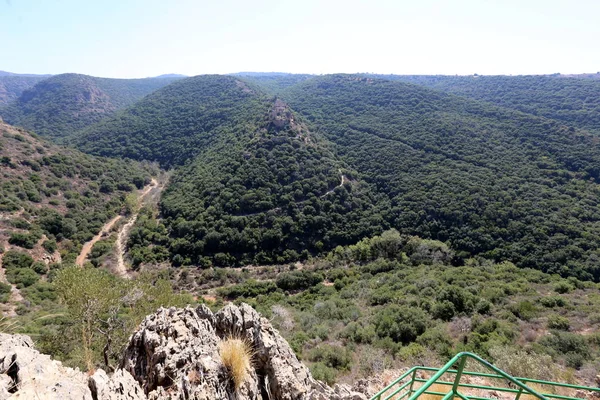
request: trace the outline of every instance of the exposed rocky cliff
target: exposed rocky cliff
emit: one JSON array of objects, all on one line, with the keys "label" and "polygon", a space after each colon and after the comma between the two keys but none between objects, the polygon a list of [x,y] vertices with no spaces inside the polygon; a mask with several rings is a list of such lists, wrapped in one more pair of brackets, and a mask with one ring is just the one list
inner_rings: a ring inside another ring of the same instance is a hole
[{"label": "exposed rocky cliff", "polygon": [[[0,400],[11,398],[30,399],[141,400],[147,399],[242,400],[363,400],[367,397],[344,386],[330,387],[312,378],[308,368],[299,361],[287,343],[269,322],[248,305],[235,306],[230,304],[214,314],[206,307],[178,309],[161,309],[146,318],[131,337],[119,369],[110,377],[100,369],[91,376],[66,367],[35,350],[31,339],[25,336],[0,334]],[[221,360],[218,343],[232,336],[244,340],[252,350],[252,363],[242,384],[236,389],[230,373]]]}]

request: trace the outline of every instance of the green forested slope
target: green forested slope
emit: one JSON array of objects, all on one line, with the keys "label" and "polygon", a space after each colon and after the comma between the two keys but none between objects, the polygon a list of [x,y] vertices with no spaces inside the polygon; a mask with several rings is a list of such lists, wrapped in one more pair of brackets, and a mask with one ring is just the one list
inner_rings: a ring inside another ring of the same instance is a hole
[{"label": "green forested slope", "polygon": [[0,110],[0,115],[10,124],[22,126],[41,135],[56,139],[63,139],[113,113],[117,110],[133,103],[148,94],[168,84],[174,80],[170,78],[158,79],[119,79],[99,78],[77,74],[61,74],[42,80],[28,90],[23,91],[19,97],[4,108]]},{"label": "green forested slope", "polygon": [[48,241],[51,245],[47,250],[51,255],[58,247],[65,262],[73,261],[83,243],[91,239],[109,219],[118,214],[123,206],[125,195],[150,181],[150,173],[139,164],[122,160],[106,159],[87,155],[75,150],[54,146],[24,131],[5,124],[0,124],[0,248],[4,249],[9,246],[23,250],[32,250],[39,256],[42,235],[46,235]]},{"label": "green forested slope", "polygon": [[131,107],[91,127],[74,141],[82,150],[101,155],[115,156],[159,161],[163,166],[180,165],[194,156],[203,148],[214,142],[219,137],[228,136],[235,141],[253,132],[260,121],[267,114],[268,102],[266,98],[235,78],[227,76],[204,75],[181,80],[170,85],[145,98]]},{"label": "green forested slope", "polygon": [[47,78],[42,76],[37,77],[33,76],[15,76],[11,75],[1,76],[0,74],[0,107],[5,106],[12,101],[16,100],[25,90],[29,89],[42,80]]},{"label": "green forested slope", "polygon": [[292,108],[303,114],[333,143],[343,160],[362,174],[391,200],[391,208],[383,212],[383,217],[403,232],[450,242],[459,252],[459,257],[480,254],[499,260],[511,260],[521,266],[589,277],[600,277],[597,260],[600,255],[600,221],[599,198],[600,148],[597,138],[557,122],[487,105],[408,84],[351,76],[329,76],[314,78],[291,89],[284,96]]},{"label": "green forested slope", "polygon": [[136,232],[131,243],[134,261],[161,260],[167,255],[177,264],[227,265],[249,263],[268,263],[290,261],[342,244],[350,243],[381,228],[382,221],[368,221],[379,202],[370,197],[370,188],[360,183],[355,173],[344,169],[326,143],[308,129],[282,101],[267,96],[257,87],[230,76],[198,76],[173,83],[113,117],[88,129],[77,141],[79,147],[95,154],[154,160],[167,167],[177,166],[161,202],[163,225],[152,225],[158,234],[147,231]]},{"label": "green forested slope", "polygon": [[232,75],[239,77],[245,81],[250,82],[262,88],[266,93],[275,95],[284,90],[292,86],[302,82],[312,77],[314,75],[304,74],[276,73],[263,73],[241,72]]},{"label": "green forested slope", "polygon": [[203,151],[194,161],[176,173],[163,197],[161,205],[166,222],[176,238],[171,244],[177,262],[225,265],[260,263],[289,262],[344,244],[348,244],[385,226],[375,210],[383,204],[372,196],[369,187],[357,181],[353,173],[343,168],[326,144],[306,129],[281,102],[275,101],[270,113],[271,121],[255,132],[250,140],[237,146],[231,146],[231,141],[224,138],[216,145]]},{"label": "green forested slope", "polygon": [[562,121],[572,126],[591,130],[600,134],[600,81],[593,79],[567,78],[556,76],[413,76],[388,75],[382,78],[413,83],[471,98],[482,100],[498,105],[532,114]]}]

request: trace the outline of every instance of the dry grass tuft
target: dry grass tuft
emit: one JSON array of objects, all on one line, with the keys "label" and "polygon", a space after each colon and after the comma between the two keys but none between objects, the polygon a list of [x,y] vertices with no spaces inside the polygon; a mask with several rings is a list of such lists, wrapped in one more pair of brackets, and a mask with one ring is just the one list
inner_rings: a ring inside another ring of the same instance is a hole
[{"label": "dry grass tuft", "polygon": [[234,384],[236,392],[248,378],[250,374],[251,363],[253,354],[252,347],[248,341],[239,338],[231,337],[221,341],[219,344],[219,351],[221,360],[223,364],[227,369]]},{"label": "dry grass tuft", "polygon": [[19,327],[18,321],[16,320],[17,319],[0,316],[0,333],[14,334],[15,333]]}]

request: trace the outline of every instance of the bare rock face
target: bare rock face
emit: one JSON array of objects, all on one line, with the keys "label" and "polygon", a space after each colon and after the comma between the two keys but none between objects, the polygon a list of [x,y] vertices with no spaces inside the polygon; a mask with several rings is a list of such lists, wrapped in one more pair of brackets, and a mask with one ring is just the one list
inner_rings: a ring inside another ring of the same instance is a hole
[{"label": "bare rock face", "polygon": [[[121,367],[130,373],[140,384],[149,399],[189,399],[206,400],[219,399],[230,400],[365,400],[366,396],[351,391],[347,387],[337,386],[333,389],[313,379],[307,367],[299,361],[287,343],[272,326],[269,321],[261,317],[256,311],[246,304],[239,306],[229,304],[215,314],[205,307],[179,309],[173,308],[159,310],[145,319],[138,330],[131,338]],[[242,385],[236,390],[227,369],[222,364],[219,353],[219,342],[229,337],[241,338],[250,343],[254,353],[251,371]]]},{"label": "bare rock face", "polygon": [[126,370],[118,369],[110,378],[102,369],[98,369],[89,379],[89,387],[92,393],[93,398],[99,400],[147,400],[146,396],[137,382]]},{"label": "bare rock face", "polygon": [[[366,400],[366,396],[340,384],[332,388],[312,378],[308,368],[299,361],[287,343],[269,322],[248,305],[235,306],[230,304],[214,314],[206,307],[175,309],[160,309],[145,319],[138,330],[131,337],[120,368],[109,377],[102,369],[89,376],[76,369],[68,368],[35,350],[31,340],[28,336],[0,334],[0,400],[13,399],[80,400],[291,400]],[[247,342],[253,350],[252,364],[244,381],[237,389],[232,380],[230,371],[224,366],[219,353],[219,342],[230,337],[239,338]]]},{"label": "bare rock face", "polygon": [[0,334],[0,400],[9,399],[29,399],[66,400],[93,400],[87,384],[87,376],[78,370],[62,366],[60,362],[51,360],[50,356],[41,354],[34,348],[32,340],[28,336]]}]

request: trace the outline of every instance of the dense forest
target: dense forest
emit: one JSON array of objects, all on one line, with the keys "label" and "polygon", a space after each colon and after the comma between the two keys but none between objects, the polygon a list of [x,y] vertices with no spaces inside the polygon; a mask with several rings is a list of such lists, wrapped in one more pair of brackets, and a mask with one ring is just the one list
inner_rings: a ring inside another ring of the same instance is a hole
[{"label": "dense forest", "polygon": [[[160,216],[141,229],[129,245],[136,249],[135,264],[169,260],[175,264],[210,265],[271,264],[303,259],[390,229],[450,243],[457,251],[452,262],[458,265],[478,254],[497,261],[510,260],[517,265],[587,279],[600,279],[599,259],[600,223],[599,199],[600,149],[596,134],[586,129],[594,123],[593,99],[582,102],[583,95],[592,98],[595,80],[547,77],[502,77],[512,81],[509,86],[493,77],[459,77],[456,82],[484,82],[506,89],[513,101],[481,101],[467,98],[467,83],[459,96],[423,87],[438,82],[438,77],[408,77],[421,85],[357,75],[312,76],[277,74],[240,74],[236,77],[209,75],[177,80],[95,124],[93,119],[77,118],[81,130],[69,140],[80,149],[97,155],[155,161],[175,171],[160,203]],[[80,80],[104,87],[94,102],[115,109],[131,103],[142,91],[120,90],[119,81],[64,74],[41,82]],[[57,85],[56,92],[72,99],[71,91]],[[559,109],[580,110],[570,114],[557,114]],[[519,111],[522,103],[539,109]],[[439,82],[453,82],[455,77],[439,77]],[[537,86],[537,94],[525,89]],[[553,90],[561,96],[549,96]]]},{"label": "dense forest", "polygon": [[[40,135],[57,140],[63,139],[113,113],[117,110],[126,107],[148,94],[176,80],[175,78],[119,79],[100,78],[77,74],[61,74],[39,81],[36,85],[21,92],[20,96],[0,110],[0,116],[8,123],[21,126]],[[0,82],[9,81],[17,79],[11,76],[0,78]],[[18,82],[25,82],[23,77],[18,77]],[[31,80],[36,78],[26,78]]]},{"label": "dense forest", "polygon": [[434,89],[488,102],[520,111],[561,121],[571,126],[591,130],[600,135],[600,82],[596,79],[585,79],[574,77],[545,76],[426,76],[378,75],[377,77],[423,85]]},{"label": "dense forest", "polygon": [[[349,75],[300,78],[280,94],[289,104],[263,93],[257,78],[268,80],[260,75],[242,78],[253,81],[245,83],[232,76],[204,76],[184,79],[155,92],[137,104],[88,129],[77,139],[80,148],[97,154],[159,161],[165,167],[181,165],[175,172],[161,202],[162,221],[154,224],[160,235],[146,229],[131,246],[153,243],[160,260],[169,259],[176,264],[224,265],[285,262],[308,257],[392,227],[404,232],[450,243],[457,251],[453,262],[459,264],[472,255],[482,255],[497,261],[510,260],[518,265],[588,279],[600,279],[598,242],[600,238],[597,180],[600,176],[600,149],[595,135],[560,122],[406,83]],[[136,263],[157,260],[141,251],[136,254]]]},{"label": "dense forest", "polygon": [[191,163],[174,175],[161,203],[162,214],[168,229],[176,239],[170,245],[177,263],[226,266],[241,264],[269,264],[295,261],[342,244],[352,243],[376,230],[382,222],[376,210],[383,204],[373,197],[369,187],[355,178],[355,174],[336,159],[327,144],[311,133],[280,100],[273,103],[268,124],[257,130],[248,142],[238,147],[230,145],[234,141],[223,137],[220,144],[206,149]]},{"label": "dense forest", "polygon": [[90,153],[107,156],[158,161],[164,168],[181,164],[197,155],[200,150],[225,137],[237,141],[243,136],[247,138],[254,133],[262,119],[267,115],[269,104],[266,98],[242,82],[232,77],[207,75],[184,79],[174,83],[146,97],[141,101],[112,117],[92,126],[73,139],[79,148]]},{"label": "dense forest", "polygon": [[394,227],[404,232],[451,243],[460,258],[481,254],[496,260],[511,260],[520,266],[596,279],[600,278],[598,267],[599,217],[598,201],[600,169],[600,147],[596,137],[558,122],[497,107],[409,84],[356,76],[328,76],[310,79],[282,94],[290,106],[301,113],[334,144],[343,161],[363,174],[366,180],[391,199],[391,208],[384,211],[383,216]]}]

